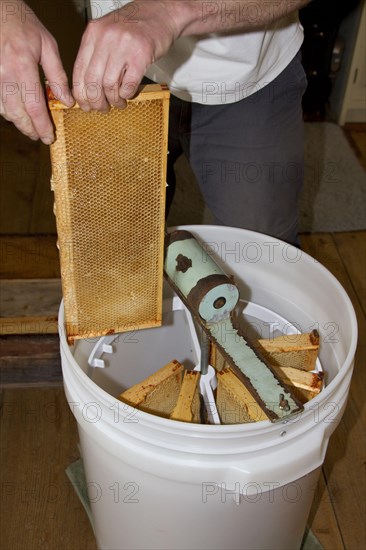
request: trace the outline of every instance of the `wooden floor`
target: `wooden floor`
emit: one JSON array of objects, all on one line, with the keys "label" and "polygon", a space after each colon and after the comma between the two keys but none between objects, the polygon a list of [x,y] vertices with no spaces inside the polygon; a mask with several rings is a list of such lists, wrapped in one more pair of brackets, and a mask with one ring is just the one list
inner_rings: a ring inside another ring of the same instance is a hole
[{"label": "wooden floor", "polygon": [[[60,380],[59,368],[55,362],[58,357],[57,344],[51,337],[43,336],[36,341],[21,337],[3,338],[0,359],[0,373],[4,382],[1,391],[2,410],[1,419],[1,501],[0,550],[95,550],[96,546],[92,530],[85,513],[65,473],[65,468],[78,457],[77,445],[78,439],[75,421],[69,410]],[[365,413],[366,317],[366,231],[346,233],[301,235],[301,242],[303,249],[328,268],[345,288],[354,306],[358,321],[360,335],[347,408],[340,424],[331,438],[311,512],[309,524],[325,550],[361,550],[366,548],[365,521]],[[0,237],[1,278],[59,278],[57,254],[53,245],[56,237],[4,236]],[[24,226],[21,214],[18,233],[29,234],[33,225]],[[39,360],[38,370],[33,368],[39,347],[47,350]]]},{"label": "wooden floor", "polygon": [[366,123],[347,123],[344,128],[344,131],[347,137],[349,142],[360,162],[366,171]]}]

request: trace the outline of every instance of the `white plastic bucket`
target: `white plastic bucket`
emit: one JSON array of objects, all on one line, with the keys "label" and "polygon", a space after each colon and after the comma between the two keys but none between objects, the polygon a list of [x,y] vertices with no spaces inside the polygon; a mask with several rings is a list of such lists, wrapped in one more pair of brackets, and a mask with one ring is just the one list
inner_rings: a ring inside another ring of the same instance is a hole
[{"label": "white plastic bucket", "polygon": [[321,342],[319,358],[326,375],[326,387],[295,419],[278,423],[262,422],[240,425],[195,425],[169,420],[135,410],[117,400],[116,396],[126,387],[144,378],[172,359],[196,362],[197,349],[184,329],[185,320],[179,317],[166,319],[163,328],[120,336],[112,365],[97,373],[93,382],[87,375],[87,358],[96,341],[81,341],[69,348],[64,335],[62,306],[59,319],[62,365],[66,395],[78,426],[96,538],[100,549],[252,549],[295,549],[300,547],[317,482],[319,470],[324,460],[329,438],[341,419],[348,395],[357,338],[357,324],[352,304],[338,281],[314,259],[296,248],[264,235],[240,229],[211,226],[185,226],[200,240],[208,245],[207,250],[228,274],[234,274],[243,300],[272,312],[302,332],[318,328]]}]

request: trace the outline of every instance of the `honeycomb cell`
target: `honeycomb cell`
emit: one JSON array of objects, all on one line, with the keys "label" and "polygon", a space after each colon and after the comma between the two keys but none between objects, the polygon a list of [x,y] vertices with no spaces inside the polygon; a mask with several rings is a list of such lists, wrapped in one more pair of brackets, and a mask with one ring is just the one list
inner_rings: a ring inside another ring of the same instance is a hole
[{"label": "honeycomb cell", "polygon": [[158,85],[144,87],[138,96],[129,102],[125,110],[113,108],[106,114],[91,111],[86,113],[77,107],[67,109],[57,102],[49,104],[56,127],[57,139],[51,147],[52,179],[55,197],[57,229],[60,249],[60,259],[67,335],[70,340],[157,326],[161,323],[165,198],[169,92]]}]

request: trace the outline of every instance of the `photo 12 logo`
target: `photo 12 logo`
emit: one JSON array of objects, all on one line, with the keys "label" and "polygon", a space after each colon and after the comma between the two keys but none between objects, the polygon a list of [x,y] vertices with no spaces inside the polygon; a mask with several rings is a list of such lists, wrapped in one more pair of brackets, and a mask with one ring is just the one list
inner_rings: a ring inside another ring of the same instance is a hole
[{"label": "photo 12 logo", "polygon": [[281,500],[290,503],[295,503],[300,501],[303,493],[301,486],[296,481],[282,486],[276,481],[267,481],[260,484],[254,481],[246,482],[238,482],[228,484],[225,482],[203,482],[201,487],[202,493],[202,503],[208,503],[214,498],[222,504],[233,501],[237,504],[244,502],[254,504],[262,501],[275,504]]}]

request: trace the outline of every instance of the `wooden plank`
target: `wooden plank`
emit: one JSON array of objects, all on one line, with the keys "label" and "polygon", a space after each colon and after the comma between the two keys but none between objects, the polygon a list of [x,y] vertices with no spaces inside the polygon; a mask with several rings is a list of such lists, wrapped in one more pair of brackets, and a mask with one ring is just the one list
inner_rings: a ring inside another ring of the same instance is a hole
[{"label": "wooden plank", "polygon": [[346,290],[354,306],[357,316],[360,336],[359,343],[355,358],[355,364],[348,402],[343,418],[330,440],[324,466],[328,488],[333,496],[332,501],[333,506],[346,548],[363,548],[365,541],[364,523],[365,511],[365,495],[364,460],[365,436],[363,427],[364,419],[363,415],[365,399],[365,375],[366,353],[365,345],[366,319],[355,290],[357,286],[350,277],[353,273],[347,273],[337,248],[333,237],[328,234],[302,235],[301,243],[304,250],[312,255],[333,273]]},{"label": "wooden plank", "polygon": [[58,310],[62,296],[61,282],[60,279],[12,279],[8,280],[0,280],[0,307],[1,317],[40,317],[57,315]]},{"label": "wooden plank", "polygon": [[341,533],[337,521],[332,504],[333,498],[332,494],[329,491],[325,479],[323,470],[320,475],[311,510],[308,523],[319,542],[322,546],[324,550],[344,550],[344,546]]},{"label": "wooden plank", "polygon": [[0,280],[0,335],[20,334],[58,334],[58,311],[62,296],[61,281],[58,279],[17,279],[13,280]]},{"label": "wooden plank", "polygon": [[20,383],[25,384],[29,383],[62,382],[62,377],[59,347],[59,337],[56,335],[28,335],[26,336],[0,336],[0,382],[2,386],[9,384]]},{"label": "wooden plank", "polygon": [[40,334],[58,334],[58,319],[57,314],[53,316],[12,317],[0,318],[0,336],[7,335]]},{"label": "wooden plank", "polygon": [[9,389],[3,390],[1,425],[1,441],[0,458],[2,466],[0,470],[2,493],[2,501],[0,525],[1,539],[1,548],[16,550],[47,548],[51,550],[70,549],[97,550],[92,529],[86,514],[65,472],[66,467],[78,457],[77,447],[78,439],[75,421],[68,406],[62,388],[46,389]]},{"label": "wooden plank", "polygon": [[362,231],[358,232],[336,233],[333,236],[336,246],[341,257],[355,292],[361,304],[364,314],[366,314],[366,231]]},{"label": "wooden plank", "polygon": [[347,123],[343,128],[345,134],[350,145],[363,166],[366,170],[366,123]]},{"label": "wooden plank", "polygon": [[35,279],[40,278],[60,278],[59,254],[56,245],[57,235],[26,235],[24,236],[0,235],[0,279],[27,278]]}]

